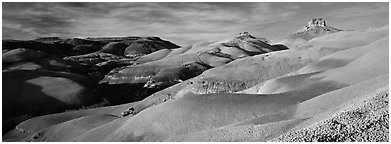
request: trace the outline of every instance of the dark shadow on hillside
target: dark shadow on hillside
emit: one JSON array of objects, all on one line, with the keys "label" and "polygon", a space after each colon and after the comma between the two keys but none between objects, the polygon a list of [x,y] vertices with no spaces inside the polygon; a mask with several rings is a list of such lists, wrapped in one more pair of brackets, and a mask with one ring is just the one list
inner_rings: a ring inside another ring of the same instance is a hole
[{"label": "dark shadow on hillside", "polygon": [[3,81],[2,104],[2,124],[3,128],[2,129],[3,135],[10,130],[12,130],[19,123],[32,117],[59,112],[61,112],[68,108],[75,108],[74,106],[70,106],[42,92],[43,87],[24,82],[22,83],[23,87],[29,87],[29,92],[34,95],[27,95],[30,97],[24,97],[20,95],[25,91],[23,89],[19,89],[22,85],[7,85],[7,82]]},{"label": "dark shadow on hillside", "polygon": [[272,47],[273,49],[271,50],[276,51],[281,50],[285,50],[290,49],[286,46],[281,44],[275,44],[277,45],[272,45]]},{"label": "dark shadow on hillside", "polygon": [[131,83],[113,84],[103,83],[98,86],[98,89],[102,96],[110,102],[110,104],[115,105],[133,102],[138,101],[140,101],[154,93],[168,87],[169,86],[160,87],[148,88],[144,87],[145,83],[137,83],[129,84]]},{"label": "dark shadow on hillside", "polygon": [[[61,77],[69,79],[88,88],[93,88],[92,83],[87,82],[79,76],[77,75],[40,70],[33,71],[23,70],[16,70],[12,71],[3,72],[2,84],[3,84],[2,100],[3,126],[3,134],[14,128],[19,123],[29,118],[38,116],[60,112],[63,112],[68,109],[73,109],[81,107],[77,105],[70,105],[63,102],[43,92],[44,87],[30,83],[29,84],[28,80],[37,78],[45,76],[56,77]],[[86,101],[85,106],[96,103],[102,101],[102,98],[95,93],[91,92],[89,93],[84,93],[86,96],[89,95],[89,97],[94,97],[94,99]]]}]

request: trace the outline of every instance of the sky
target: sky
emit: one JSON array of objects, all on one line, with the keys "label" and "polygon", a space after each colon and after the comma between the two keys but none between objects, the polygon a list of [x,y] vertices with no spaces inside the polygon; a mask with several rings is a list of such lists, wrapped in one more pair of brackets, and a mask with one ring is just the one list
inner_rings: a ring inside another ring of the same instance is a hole
[{"label": "sky", "polygon": [[273,39],[285,36],[293,33],[307,24],[307,22],[313,18],[323,18],[329,26],[341,29],[352,30],[362,30],[372,27],[379,27],[388,25],[389,11],[388,3],[289,3],[285,2],[273,3],[260,2],[240,3],[236,2],[226,3],[155,3],[129,3],[121,3],[117,2],[109,3],[96,2],[84,3],[36,3],[22,3],[2,2],[2,39],[34,39],[40,37],[50,37],[54,36],[63,37],[82,37],[125,36],[157,36],[170,41],[179,45],[184,45],[204,41],[216,41],[234,37],[241,32],[246,31],[255,36]]}]

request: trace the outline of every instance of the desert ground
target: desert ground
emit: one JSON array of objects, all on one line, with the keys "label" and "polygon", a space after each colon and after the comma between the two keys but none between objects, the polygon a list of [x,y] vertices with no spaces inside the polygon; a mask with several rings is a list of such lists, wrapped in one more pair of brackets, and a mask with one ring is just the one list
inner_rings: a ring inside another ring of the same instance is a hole
[{"label": "desert ground", "polygon": [[29,40],[2,39],[2,142],[101,142],[105,141],[116,142],[296,142],[316,141],[321,142],[389,142],[389,25],[362,30],[346,30],[327,25],[324,19],[317,18],[302,22],[304,27],[295,32],[288,32],[285,36],[275,39],[270,39],[244,32],[230,38],[210,42],[204,41],[186,45],[179,45],[156,36],[100,37],[76,38],[46,37]]}]

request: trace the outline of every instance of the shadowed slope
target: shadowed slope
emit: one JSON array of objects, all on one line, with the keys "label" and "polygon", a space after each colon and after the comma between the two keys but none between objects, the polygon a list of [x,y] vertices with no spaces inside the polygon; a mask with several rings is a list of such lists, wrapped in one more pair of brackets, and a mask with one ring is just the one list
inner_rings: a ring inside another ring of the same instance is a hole
[{"label": "shadowed slope", "polygon": [[73,70],[77,69],[81,67],[81,65],[75,62],[64,60],[54,55],[47,54],[43,52],[33,50],[24,48],[18,48],[5,52],[2,56],[3,69],[8,71],[9,70],[16,70],[14,69],[23,70],[30,70],[41,69],[66,71]]}]

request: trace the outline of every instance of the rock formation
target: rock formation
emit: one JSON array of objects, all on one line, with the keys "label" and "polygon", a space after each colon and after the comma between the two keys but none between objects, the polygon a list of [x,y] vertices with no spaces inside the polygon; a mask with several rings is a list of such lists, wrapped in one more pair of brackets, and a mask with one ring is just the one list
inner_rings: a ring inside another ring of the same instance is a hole
[{"label": "rock formation", "polygon": [[244,33],[239,33],[238,37],[237,35],[238,39],[240,37],[252,38],[256,38],[248,33],[250,32],[242,32]]},{"label": "rock formation", "polygon": [[314,18],[307,23],[309,24],[305,26],[294,33],[282,38],[273,41],[274,44],[281,44],[287,46],[291,48],[295,48],[298,45],[302,43],[321,36],[330,34],[338,32],[343,30],[332,27],[326,25],[326,21],[324,19],[320,18]]},{"label": "rock formation", "polygon": [[312,20],[308,22],[308,26],[311,27],[316,26],[320,26],[325,27],[326,25],[325,19],[324,21],[322,18],[316,18],[318,19],[315,18],[313,19]]},{"label": "rock formation", "polygon": [[[341,30],[331,27],[330,27],[326,25],[326,21],[321,18],[314,18],[308,22],[308,25],[303,27],[303,28],[299,30],[294,34],[300,34],[305,33],[311,31],[316,31],[315,34],[318,33],[322,33],[324,31],[330,32],[330,33],[334,32],[341,31]],[[323,35],[325,34],[318,34],[318,36]]]}]

